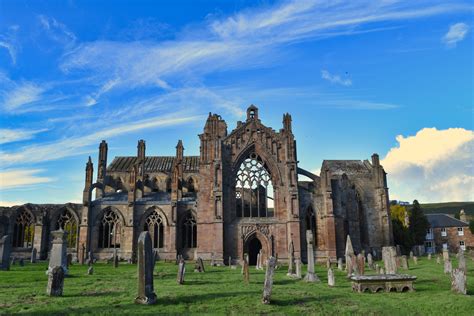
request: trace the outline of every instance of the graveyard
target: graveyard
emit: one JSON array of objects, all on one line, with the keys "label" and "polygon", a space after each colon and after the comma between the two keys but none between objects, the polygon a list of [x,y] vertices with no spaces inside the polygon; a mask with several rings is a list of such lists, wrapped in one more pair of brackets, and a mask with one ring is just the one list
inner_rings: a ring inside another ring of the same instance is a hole
[{"label": "graveyard", "polygon": [[[26,259],[23,267],[18,262],[10,267],[10,271],[0,271],[0,314],[21,313],[121,314],[192,313],[231,314],[237,315],[274,313],[279,314],[381,314],[386,315],[419,313],[438,315],[443,314],[472,315],[474,303],[474,261],[466,255],[467,271],[467,295],[456,294],[451,291],[451,280],[449,274],[443,273],[443,262],[438,264],[435,256],[430,260],[426,256],[418,258],[417,265],[409,258],[409,270],[400,269],[400,273],[415,275],[417,279],[414,283],[415,291],[400,293],[361,293],[353,292],[346,272],[338,270],[337,264],[332,266],[335,278],[335,286],[328,287],[326,264],[317,263],[314,271],[321,282],[311,283],[287,276],[288,266],[280,266],[275,270],[270,304],[262,304],[262,298],[265,276],[265,268],[257,271],[254,266],[249,266],[249,283],[245,283],[240,266],[233,268],[226,266],[212,266],[206,261],[204,273],[194,272],[194,262],[186,262],[186,272],[183,285],[177,283],[178,265],[174,262],[157,261],[153,271],[154,291],[157,297],[155,305],[143,305],[134,303],[138,293],[137,284],[137,265],[121,261],[115,269],[113,263],[98,262],[93,265],[94,271],[92,275],[87,274],[88,266],[75,263],[69,266],[68,276],[64,279],[63,295],[58,297],[48,296],[46,292],[48,277],[45,273],[48,267],[48,261],[33,263]],[[374,275],[375,271],[366,267],[365,275]],[[457,267],[457,260],[454,254],[451,258],[453,267]],[[306,264],[302,268],[302,275],[306,275]],[[374,263],[383,266],[383,262],[378,261]]]}]

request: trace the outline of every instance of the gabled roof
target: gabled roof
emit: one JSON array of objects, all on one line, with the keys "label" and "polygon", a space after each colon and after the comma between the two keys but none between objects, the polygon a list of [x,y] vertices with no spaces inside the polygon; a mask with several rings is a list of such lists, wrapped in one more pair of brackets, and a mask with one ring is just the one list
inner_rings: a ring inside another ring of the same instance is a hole
[{"label": "gabled roof", "polygon": [[[171,172],[174,163],[175,157],[173,156],[146,156],[145,159],[145,173],[162,172]],[[137,156],[128,157],[118,156],[120,157],[115,157],[111,164],[107,168],[107,172],[128,172],[137,160]],[[184,172],[199,172],[199,156],[185,156],[183,160]]]},{"label": "gabled roof", "polygon": [[464,222],[446,214],[426,214],[426,216],[430,224],[431,228],[453,227],[463,227],[468,226],[468,223]]}]

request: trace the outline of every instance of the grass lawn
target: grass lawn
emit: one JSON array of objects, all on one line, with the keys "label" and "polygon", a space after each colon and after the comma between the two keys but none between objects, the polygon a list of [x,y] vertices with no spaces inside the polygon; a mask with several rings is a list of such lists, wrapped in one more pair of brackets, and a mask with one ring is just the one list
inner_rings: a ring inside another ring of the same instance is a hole
[{"label": "grass lawn", "polygon": [[[412,293],[393,293],[361,294],[352,292],[350,283],[346,278],[344,273],[336,270],[336,287],[330,289],[327,285],[327,273],[325,267],[318,265],[316,271],[322,283],[305,283],[304,281],[291,279],[286,276],[286,267],[282,267],[276,271],[271,305],[262,305],[261,300],[264,277],[264,271],[257,271],[251,266],[250,285],[245,285],[242,280],[240,269],[232,270],[228,267],[206,267],[206,273],[193,273],[193,263],[187,263],[187,272],[184,285],[177,285],[176,280],[177,264],[158,262],[155,268],[154,286],[159,302],[152,306],[135,305],[134,301],[137,291],[136,266],[123,263],[116,269],[104,263],[96,263],[93,276],[86,275],[87,267],[76,264],[70,267],[70,277],[65,278],[64,297],[48,297],[46,293],[47,277],[44,273],[48,263],[27,264],[23,268],[18,265],[12,266],[10,271],[0,271],[0,314],[21,313],[57,313],[120,314],[150,314],[165,313],[182,314],[196,313],[241,315],[246,314],[360,314],[405,315],[409,314],[428,315],[474,315],[474,262],[468,258],[468,295],[455,295],[450,290],[450,278],[443,273],[443,264],[437,265],[435,259],[429,261],[425,258],[420,258],[417,266],[412,265],[408,273],[419,277],[415,284],[416,291]],[[458,267],[455,260],[453,266]]]}]

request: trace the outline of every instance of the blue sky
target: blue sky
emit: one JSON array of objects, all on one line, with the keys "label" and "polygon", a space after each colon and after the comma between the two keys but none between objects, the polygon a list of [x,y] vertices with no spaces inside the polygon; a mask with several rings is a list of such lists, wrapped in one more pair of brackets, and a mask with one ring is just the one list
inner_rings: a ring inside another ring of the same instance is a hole
[{"label": "blue sky", "polygon": [[0,204],[8,205],[26,202],[57,203],[80,201],[84,182],[84,168],[89,154],[96,163],[98,143],[105,138],[109,144],[109,159],[121,155],[135,155],[137,139],[146,139],[148,155],[173,155],[178,138],[184,141],[186,155],[197,155],[199,148],[198,135],[202,130],[208,112],[221,114],[232,131],[249,104],[258,105],[262,122],[276,129],[280,129],[283,112],[292,113],[300,166],[317,173],[324,159],[369,159],[373,152],[379,153],[388,175],[391,197],[404,200],[418,199],[423,202],[474,200],[473,66],[472,3],[468,1],[190,1],[0,1]]}]

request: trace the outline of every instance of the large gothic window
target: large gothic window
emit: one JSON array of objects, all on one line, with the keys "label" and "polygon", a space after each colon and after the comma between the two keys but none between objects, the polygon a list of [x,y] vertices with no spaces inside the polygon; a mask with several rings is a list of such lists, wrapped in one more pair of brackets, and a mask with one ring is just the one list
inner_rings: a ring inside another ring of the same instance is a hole
[{"label": "large gothic window", "polygon": [[17,217],[16,221],[14,225],[13,243],[13,247],[17,247],[30,248],[33,246],[34,234],[34,224],[33,217],[31,213],[25,210],[23,210]]},{"label": "large gothic window", "polygon": [[197,246],[197,230],[196,221],[194,217],[191,212],[188,212],[183,222],[183,231],[182,229],[183,236],[183,244],[184,248],[196,248]]},{"label": "large gothic window", "polygon": [[78,229],[78,225],[76,219],[70,210],[66,209],[64,209],[59,216],[55,228],[56,230],[61,229],[67,232],[67,244],[68,248],[75,248],[76,246],[77,237]]},{"label": "large gothic window", "polygon": [[120,248],[120,243],[121,229],[120,218],[117,213],[110,209],[107,209],[104,213],[100,222],[99,223],[99,241],[98,248]]},{"label": "large gothic window", "polygon": [[272,217],[274,214],[274,192],[271,177],[260,157],[255,154],[251,154],[240,166],[237,172],[235,191],[236,191],[236,213],[238,217]]},{"label": "large gothic window", "polygon": [[153,248],[163,248],[164,246],[164,227],[162,219],[159,214],[155,211],[154,211],[146,218],[144,226],[144,231],[148,231],[150,234],[152,241]]}]

